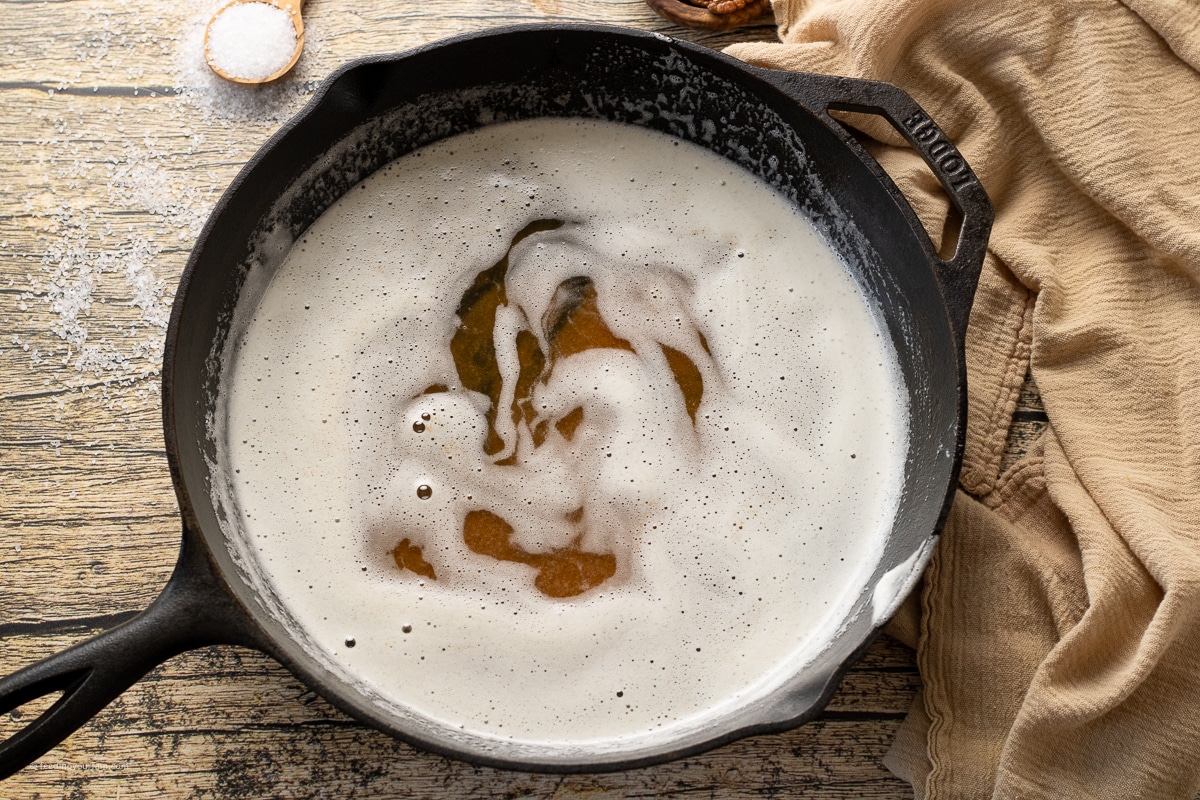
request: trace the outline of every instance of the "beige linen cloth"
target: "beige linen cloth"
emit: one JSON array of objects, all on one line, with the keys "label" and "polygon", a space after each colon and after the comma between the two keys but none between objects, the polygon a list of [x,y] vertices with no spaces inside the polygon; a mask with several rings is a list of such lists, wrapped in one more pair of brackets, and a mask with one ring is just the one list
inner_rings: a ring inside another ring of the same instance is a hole
[{"label": "beige linen cloth", "polygon": [[[960,490],[919,597],[919,615],[910,629],[925,687],[887,758],[890,769],[913,783],[918,798],[1193,798],[1200,789],[1200,72],[1200,1],[1179,0],[775,0],[781,43],[736,44],[728,52],[760,66],[881,79],[907,89],[958,144],[993,199],[997,216],[966,343],[970,388],[969,429]],[[877,153],[938,239],[946,206],[934,179],[888,127],[866,123]],[[1043,396],[1050,426],[1027,458],[999,475],[1006,431],[1028,365]]]}]

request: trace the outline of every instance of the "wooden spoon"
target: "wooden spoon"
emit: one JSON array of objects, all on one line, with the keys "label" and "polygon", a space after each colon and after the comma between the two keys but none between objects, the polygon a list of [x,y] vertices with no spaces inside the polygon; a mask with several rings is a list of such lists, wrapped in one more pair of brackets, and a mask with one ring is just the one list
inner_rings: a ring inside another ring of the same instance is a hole
[{"label": "wooden spoon", "polygon": [[[218,11],[209,22],[205,30],[204,43],[205,58],[210,68],[219,76],[231,82],[246,85],[264,84],[277,80],[293,68],[300,57],[304,43],[304,26],[301,11],[304,0],[233,0]],[[248,78],[230,74],[215,61],[209,46],[213,24],[223,14],[235,6],[255,3],[271,6],[287,12],[295,28],[296,42],[294,51],[289,59],[276,71],[264,77]]]}]

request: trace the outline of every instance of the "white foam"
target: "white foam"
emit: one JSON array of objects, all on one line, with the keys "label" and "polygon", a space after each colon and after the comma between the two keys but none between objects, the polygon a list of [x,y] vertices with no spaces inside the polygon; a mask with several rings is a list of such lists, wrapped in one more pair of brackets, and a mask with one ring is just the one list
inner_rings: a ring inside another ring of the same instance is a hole
[{"label": "white foam", "polygon": [[[263,292],[248,293],[226,358],[216,430],[219,463],[232,482],[230,536],[240,540],[306,641],[363,690],[466,734],[531,743],[615,742],[693,725],[767,692],[826,647],[870,577],[895,510],[907,441],[906,410],[891,345],[847,270],[790,204],[747,172],[695,146],[638,128],[589,121],[548,119],[490,126],[402,157],[353,189],[303,234]],[[629,348],[591,349],[561,358],[528,397],[537,416],[514,422],[509,413],[520,362],[514,340],[525,330],[548,355],[555,346],[547,331],[565,278],[590,277],[600,317]],[[492,329],[502,390],[495,429],[503,448],[485,455],[489,397],[464,388],[449,346],[461,321],[456,312],[475,279],[507,256],[506,303],[498,307]],[[534,587],[534,567],[475,553],[464,541],[464,519],[482,509],[510,523],[513,542],[532,554],[571,548],[616,556],[615,575],[573,597],[553,600]],[[701,403],[690,409],[663,347],[685,354],[703,379]],[[398,569],[390,552],[403,537],[421,548],[437,580]],[[570,437],[553,424],[580,406],[583,420]],[[532,221],[554,219],[564,224],[512,241]],[[533,446],[540,421],[546,438]]]}]

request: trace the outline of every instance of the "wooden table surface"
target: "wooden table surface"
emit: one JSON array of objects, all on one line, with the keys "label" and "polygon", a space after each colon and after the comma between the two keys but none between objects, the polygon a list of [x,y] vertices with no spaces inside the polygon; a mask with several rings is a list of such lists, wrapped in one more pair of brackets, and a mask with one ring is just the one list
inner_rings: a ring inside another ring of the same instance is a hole
[{"label": "wooden table surface", "polygon": [[[359,55],[402,50],[459,32],[527,21],[602,21],[659,31],[716,47],[739,39],[774,37],[768,25],[719,36],[690,33],[659,20],[640,0],[431,0],[420,3],[308,0],[306,53],[292,76],[268,90],[235,90],[209,75],[201,60],[200,35],[217,4],[138,0],[0,0],[0,602],[0,672],[6,674],[126,618],[156,597],[175,563],[180,528],[162,440],[159,383],[162,342],[171,296],[194,239],[212,205],[245,161],[336,66]],[[321,797],[507,798],[746,797],[896,798],[912,793],[880,763],[920,684],[911,652],[884,637],[850,673],[820,719],[791,733],[748,739],[678,763],[620,773],[561,777],[484,769],[424,754],[346,718],[272,661],[252,650],[208,647],[170,659],[32,767],[0,784],[0,798]],[[31,705],[0,719],[0,735],[8,736],[40,709]],[[1040,424],[1036,394],[1024,402],[1026,427]]]}]

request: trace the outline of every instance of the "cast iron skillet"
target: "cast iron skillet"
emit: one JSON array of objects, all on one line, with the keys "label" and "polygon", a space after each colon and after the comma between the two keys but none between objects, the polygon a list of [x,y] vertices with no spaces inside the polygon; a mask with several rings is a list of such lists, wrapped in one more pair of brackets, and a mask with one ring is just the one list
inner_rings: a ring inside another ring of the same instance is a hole
[{"label": "cast iron skillet", "polygon": [[[993,216],[987,197],[962,157],[915,103],[895,86],[861,80],[760,70],[704,48],[653,34],[596,26],[535,25],[467,35],[396,56],[370,57],[348,65],[327,80],[309,105],[256,154],[225,194],[201,234],[180,282],[168,331],[163,370],[163,406],[166,447],[183,521],[182,546],[176,570],[160,596],[141,615],[0,681],[0,714],[46,694],[63,693],[49,709],[0,745],[0,777],[6,777],[44,754],[157,664],[187,649],[219,643],[253,647],[272,655],[342,710],[368,724],[429,750],[493,766],[561,772],[620,769],[670,760],[744,736],[792,728],[817,715],[843,675],[918,578],[947,512],[959,469],[965,422],[964,331]],[[427,721],[372,702],[289,633],[233,558],[210,491],[215,450],[206,421],[214,409],[221,352],[250,258],[270,268],[282,259],[288,242],[353,185],[388,161],[426,143],[497,121],[540,116],[597,117],[644,126],[699,143],[761,175],[802,208],[828,236],[879,308],[895,345],[909,392],[911,436],[900,507],[881,563],[832,646],[776,692],[706,726],[673,737],[604,751],[507,745],[443,730]],[[928,163],[963,218],[955,253],[948,261],[938,257],[908,204],[878,165],[827,112],[835,109],[877,114],[895,126]]]}]

